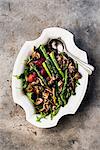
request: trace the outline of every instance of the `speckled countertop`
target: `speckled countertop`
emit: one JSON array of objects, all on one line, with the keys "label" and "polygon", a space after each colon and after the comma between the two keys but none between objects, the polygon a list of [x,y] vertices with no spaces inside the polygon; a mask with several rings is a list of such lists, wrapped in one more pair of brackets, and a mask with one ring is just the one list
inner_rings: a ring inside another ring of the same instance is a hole
[{"label": "speckled countertop", "polygon": [[[0,0],[0,150],[99,150],[100,148],[100,77],[100,14],[100,0]],[[37,38],[45,27],[58,26],[63,27],[67,29],[72,32],[75,36],[75,40],[76,44],[79,48],[84,49],[88,54],[89,58],[89,62],[96,67],[95,71],[89,79],[89,83],[87,92],[82,104],[79,109],[75,115],[71,115],[65,116],[61,118],[57,126],[53,128],[49,129],[40,129],[33,126],[25,120],[25,114],[24,110],[13,102],[11,91],[11,78],[13,66],[17,55],[21,47],[26,40],[31,40]]]}]

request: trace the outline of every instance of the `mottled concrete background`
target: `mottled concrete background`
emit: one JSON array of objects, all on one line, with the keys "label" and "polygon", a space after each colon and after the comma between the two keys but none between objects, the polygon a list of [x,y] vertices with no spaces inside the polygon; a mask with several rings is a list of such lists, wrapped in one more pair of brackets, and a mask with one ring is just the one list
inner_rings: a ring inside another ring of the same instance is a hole
[{"label": "mottled concrete background", "polygon": [[[99,150],[100,148],[100,77],[100,37],[100,0],[0,0],[0,150]],[[23,109],[13,103],[11,91],[11,78],[13,66],[17,55],[21,47],[26,40],[31,40],[37,38],[40,34],[43,29],[52,26],[58,26],[63,27],[74,33],[77,46],[83,49],[88,53],[89,59],[89,63],[93,64],[97,68],[93,74],[90,78],[87,92],[82,104],[81,104],[80,108],[75,115],[70,115],[66,116],[61,119],[56,127],[49,129],[40,129],[33,126],[25,120],[25,113]]]}]

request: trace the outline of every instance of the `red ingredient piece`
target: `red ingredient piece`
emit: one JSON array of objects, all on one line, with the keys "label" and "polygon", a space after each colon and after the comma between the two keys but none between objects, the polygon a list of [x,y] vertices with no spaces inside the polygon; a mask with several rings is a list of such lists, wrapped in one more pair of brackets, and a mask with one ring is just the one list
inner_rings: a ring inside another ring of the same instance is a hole
[{"label": "red ingredient piece", "polygon": [[29,75],[27,79],[29,83],[30,81],[30,83],[34,81],[35,81],[35,80],[37,76],[35,72],[33,72],[33,73]]},{"label": "red ingredient piece", "polygon": [[35,61],[34,60],[34,65],[35,63],[38,67],[42,66],[42,64],[45,60],[44,56],[43,58],[42,56],[41,58]]},{"label": "red ingredient piece", "polygon": [[44,59],[46,58],[42,57],[40,59],[42,63],[46,60]]},{"label": "red ingredient piece", "polygon": [[40,72],[41,72],[41,75],[46,76],[46,72],[44,68],[42,68]]}]

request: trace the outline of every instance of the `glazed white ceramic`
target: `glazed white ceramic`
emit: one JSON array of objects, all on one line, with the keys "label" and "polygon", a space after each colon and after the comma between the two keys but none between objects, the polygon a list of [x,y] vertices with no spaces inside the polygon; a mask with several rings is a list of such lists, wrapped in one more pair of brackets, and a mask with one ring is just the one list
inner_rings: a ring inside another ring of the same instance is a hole
[{"label": "glazed white ceramic", "polygon": [[80,65],[79,67],[79,71],[82,75],[82,78],[78,81],[80,81],[80,85],[76,88],[76,95],[70,97],[68,103],[65,107],[61,107],[60,110],[56,116],[55,116],[52,121],[49,115],[45,119],[41,119],[41,122],[37,122],[36,120],[36,116],[37,116],[35,113],[34,107],[30,101],[28,100],[27,96],[23,94],[21,85],[21,81],[16,78],[15,75],[19,75],[23,72],[24,68],[24,62],[27,57],[27,56],[31,55],[33,46],[39,47],[38,46],[41,44],[45,44],[48,40],[50,38],[56,38],[61,37],[62,39],[66,44],[68,51],[69,51],[73,54],[78,57],[82,60],[87,63],[88,62],[87,57],[87,55],[85,51],[79,49],[75,44],[73,38],[73,34],[66,30],[62,28],[55,27],[51,27],[51,28],[44,29],[40,37],[35,40],[31,41],[26,41],[19,52],[19,53],[15,62],[12,78],[12,90],[13,98],[14,102],[18,104],[25,110],[26,116],[26,120],[35,126],[39,127],[40,128],[48,128],[56,126],[60,118],[65,115],[70,114],[75,114],[78,108],[81,103],[84,96],[87,88],[88,78],[88,74]]}]

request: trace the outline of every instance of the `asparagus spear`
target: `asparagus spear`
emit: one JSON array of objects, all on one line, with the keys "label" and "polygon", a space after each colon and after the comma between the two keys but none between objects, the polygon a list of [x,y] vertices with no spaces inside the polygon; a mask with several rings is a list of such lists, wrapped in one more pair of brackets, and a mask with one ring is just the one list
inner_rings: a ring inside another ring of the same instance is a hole
[{"label": "asparagus spear", "polygon": [[51,59],[52,68],[54,73],[56,77],[59,77],[59,73],[54,64],[52,60]]},{"label": "asparagus spear", "polygon": [[56,80],[55,84],[56,94],[57,99],[58,97],[57,102],[58,102],[57,107],[61,106],[62,104],[61,98],[59,94],[58,82]]},{"label": "asparagus spear", "polygon": [[65,106],[66,103],[65,96],[67,88],[67,83],[68,79],[67,68],[65,71],[65,76],[63,88],[61,94],[61,98],[64,103]]},{"label": "asparagus spear", "polygon": [[51,78],[51,74],[47,66],[46,62],[43,62],[42,64],[49,77]]},{"label": "asparagus spear", "polygon": [[56,59],[54,55],[54,51],[53,50],[50,54],[50,56],[53,62],[59,73],[63,78],[64,80],[64,74],[58,64]]},{"label": "asparagus spear", "polygon": [[42,52],[45,58],[48,59],[49,59],[49,55],[46,53],[46,49],[45,49],[44,45],[41,45],[39,48]]},{"label": "asparagus spear", "polygon": [[[47,59],[46,63],[47,62],[48,69],[51,64],[51,69],[50,70],[52,74],[52,76],[59,77],[59,73],[58,72],[51,59],[50,60],[49,62]],[[49,63],[50,61],[50,65]]]},{"label": "asparagus spear", "polygon": [[64,94],[64,93],[66,89],[68,79],[67,68],[65,71],[65,76],[64,85],[61,93]]},{"label": "asparagus spear", "polygon": [[43,54],[47,61],[47,65],[49,70],[50,70],[52,75],[54,76],[54,74],[52,68],[51,61],[49,56],[46,52],[46,50],[44,46],[42,44],[39,49],[41,50]]},{"label": "asparagus spear", "polygon": [[31,69],[32,70],[34,70],[37,74],[38,76],[42,81],[45,85],[47,85],[46,81],[40,73],[34,64],[32,64]]},{"label": "asparagus spear", "polygon": [[53,63],[49,56],[46,52],[46,50],[44,46],[42,45],[41,44],[40,49],[42,52],[45,58],[46,58],[47,66],[50,71],[52,76],[57,76],[58,78],[59,75],[57,70],[56,69],[56,68]]}]

